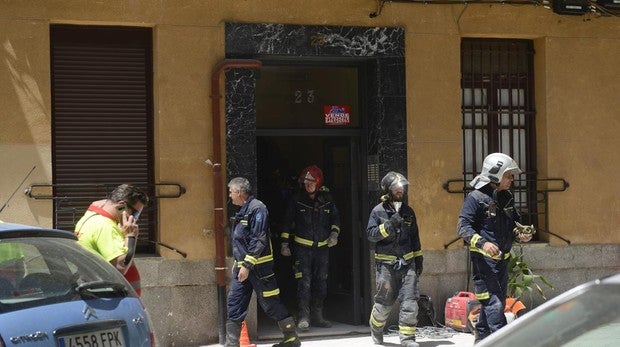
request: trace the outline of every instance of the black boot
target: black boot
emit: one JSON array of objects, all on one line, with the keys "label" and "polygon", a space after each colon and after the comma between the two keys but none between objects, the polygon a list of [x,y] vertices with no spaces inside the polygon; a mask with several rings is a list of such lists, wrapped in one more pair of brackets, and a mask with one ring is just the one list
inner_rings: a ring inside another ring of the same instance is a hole
[{"label": "black boot", "polygon": [[278,343],[273,345],[273,347],[298,347],[302,345],[299,339],[295,330],[295,323],[293,317],[289,317],[277,322],[279,327],[282,332],[284,336],[283,340]]},{"label": "black boot", "polygon": [[332,326],[331,322],[327,320],[324,319],[323,314],[323,304],[322,300],[314,300],[312,305],[311,312],[311,322],[312,326],[328,328]]},{"label": "black boot", "polygon": [[229,320],[226,323],[226,342],[225,347],[240,347],[240,342],[241,322],[236,322]]},{"label": "black boot", "polygon": [[298,322],[297,327],[302,331],[307,331],[309,330],[310,322],[309,318],[310,314],[309,302],[300,301],[299,306],[298,318]]}]

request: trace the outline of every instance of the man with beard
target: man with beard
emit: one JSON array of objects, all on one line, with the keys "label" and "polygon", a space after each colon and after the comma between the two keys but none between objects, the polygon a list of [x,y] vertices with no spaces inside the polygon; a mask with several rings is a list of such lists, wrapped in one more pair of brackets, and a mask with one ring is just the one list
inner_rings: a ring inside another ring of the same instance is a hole
[{"label": "man with beard", "polygon": [[330,327],[332,323],[323,318],[323,304],[327,294],[327,281],[329,266],[329,248],[337,244],[340,228],[339,212],[328,190],[323,184],[323,171],[314,164],[303,169],[299,176],[299,181],[304,190],[293,196],[286,211],[281,236],[281,255],[290,256],[289,240],[292,239],[295,243],[295,276],[298,280],[297,296],[299,309],[298,320],[298,328],[306,332],[310,325],[317,327]]},{"label": "man with beard", "polygon": [[375,344],[382,344],[384,327],[397,298],[401,299],[399,315],[399,334],[401,345],[405,347],[418,347],[415,337],[418,309],[419,290],[418,281],[423,269],[423,259],[416,217],[412,208],[408,205],[405,197],[406,187],[409,183],[402,174],[395,172],[388,172],[381,181],[381,188],[384,193],[379,204],[371,211],[367,228],[368,239],[375,243],[376,285],[377,290],[374,300],[374,304],[370,317],[371,336]]}]

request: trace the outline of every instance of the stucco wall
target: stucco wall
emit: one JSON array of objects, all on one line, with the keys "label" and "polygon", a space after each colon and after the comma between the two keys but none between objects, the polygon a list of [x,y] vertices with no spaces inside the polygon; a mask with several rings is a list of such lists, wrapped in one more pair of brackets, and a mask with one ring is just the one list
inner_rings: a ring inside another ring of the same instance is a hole
[{"label": "stucco wall", "polygon": [[616,194],[620,189],[620,182],[611,178],[618,162],[618,156],[614,149],[620,145],[620,137],[615,135],[620,126],[619,110],[620,102],[617,93],[620,82],[614,74],[618,67],[617,54],[620,48],[620,40],[605,38],[565,38],[556,37],[547,39],[547,84],[546,88],[547,104],[547,135],[548,175],[566,178],[572,185],[565,193],[554,195],[550,204],[550,224],[575,243],[620,242],[620,201]]},{"label": "stucco wall", "polygon": [[[37,1],[2,2],[0,9],[3,67],[0,74],[1,92],[3,162],[15,163],[0,184],[2,197],[6,198],[33,165],[38,167],[26,183],[51,182],[50,126],[49,23],[61,23],[151,26],[154,31],[154,65],[156,177],[158,181],[181,182],[188,190],[181,199],[162,200],[160,207],[160,233],[162,242],[171,242],[188,252],[191,259],[213,258],[212,170],[203,162],[212,156],[209,80],[212,68],[223,56],[223,25],[224,21],[373,26],[403,26],[406,32],[407,90],[409,172],[412,183],[411,202],[419,213],[425,248],[440,249],[454,234],[454,220],[460,206],[460,194],[446,194],[441,185],[446,179],[459,177],[461,168],[460,97],[460,37],[487,37],[530,38],[536,42],[536,98],[541,176],[565,178],[572,184],[568,191],[551,196],[550,229],[578,243],[607,242],[616,243],[620,240],[618,203],[614,193],[620,184],[609,179],[617,169],[612,150],[619,140],[613,134],[619,126],[616,115],[619,101],[612,94],[618,88],[616,58],[620,52],[620,22],[615,18],[560,16],[540,7],[491,5],[445,6],[387,3],[378,17],[372,19],[367,15],[375,10],[375,1],[316,1],[297,4],[291,12],[286,1],[229,2],[120,1],[88,2],[88,6],[66,1],[48,1],[44,7]],[[51,205],[49,201],[32,201],[18,193],[1,218],[26,223],[51,225]],[[593,194],[601,180],[608,188]],[[582,211],[585,217],[573,218],[574,211]],[[177,256],[162,249],[163,256]],[[609,212],[601,216],[601,205]]]},{"label": "stucco wall", "polygon": [[4,205],[12,193],[17,191],[0,216],[2,220],[46,226],[52,226],[51,202],[37,202],[27,199],[19,185],[25,178],[27,183],[49,181],[51,167],[51,140],[50,83],[49,66],[50,62],[48,26],[46,22],[5,18],[0,14],[0,159],[2,170],[2,179],[0,179],[0,204]]}]

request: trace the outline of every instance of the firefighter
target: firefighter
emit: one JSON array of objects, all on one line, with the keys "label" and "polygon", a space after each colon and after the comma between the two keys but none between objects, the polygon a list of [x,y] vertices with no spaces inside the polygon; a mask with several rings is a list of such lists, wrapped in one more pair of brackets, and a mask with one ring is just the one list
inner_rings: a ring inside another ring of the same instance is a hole
[{"label": "firefighter", "polygon": [[520,214],[515,208],[513,195],[510,190],[515,175],[522,172],[515,161],[508,155],[501,153],[491,153],[484,160],[481,172],[469,183],[475,190],[469,193],[465,199],[458,219],[457,232],[469,247],[471,261],[475,295],[481,304],[480,316],[474,331],[476,343],[506,325],[504,310],[507,291],[508,277],[508,265],[513,239],[523,242],[531,241],[531,234],[520,232],[515,226],[520,220]]},{"label": "firefighter", "polygon": [[273,270],[273,253],[269,236],[268,211],[265,205],[259,200],[254,198],[249,180],[242,177],[232,178],[228,185],[230,198],[233,204],[241,207],[234,217],[231,235],[233,257],[235,261],[233,266],[232,283],[228,296],[227,308],[228,318],[226,325],[227,334],[225,347],[239,347],[242,323],[247,315],[252,292],[256,292],[257,299],[266,314],[276,321],[284,336],[282,341],[274,345],[274,347],[296,347],[302,345],[296,333],[294,321],[279,297],[279,290]]},{"label": "firefighter", "polygon": [[381,202],[373,208],[370,214],[367,229],[368,239],[375,243],[376,283],[377,290],[374,300],[374,304],[370,317],[371,336],[375,344],[383,344],[383,332],[386,321],[397,298],[401,299],[399,315],[399,337],[402,346],[411,347],[419,347],[415,340],[415,336],[418,310],[419,288],[419,279],[423,269],[423,258],[416,217],[412,208],[407,204],[406,191],[409,182],[402,174],[395,172],[388,172],[381,181],[381,188],[384,194],[381,198]]},{"label": "firefighter", "polygon": [[328,190],[323,184],[323,171],[314,164],[303,169],[299,176],[299,181],[303,186],[305,190],[294,195],[287,208],[284,219],[281,236],[281,255],[286,256],[291,256],[291,250],[289,244],[291,237],[295,244],[295,276],[298,280],[297,296],[299,309],[298,322],[298,328],[306,332],[310,325],[317,327],[331,327],[331,322],[323,318],[323,304],[327,294],[327,281],[329,266],[329,248],[337,245],[340,228],[339,212]]}]

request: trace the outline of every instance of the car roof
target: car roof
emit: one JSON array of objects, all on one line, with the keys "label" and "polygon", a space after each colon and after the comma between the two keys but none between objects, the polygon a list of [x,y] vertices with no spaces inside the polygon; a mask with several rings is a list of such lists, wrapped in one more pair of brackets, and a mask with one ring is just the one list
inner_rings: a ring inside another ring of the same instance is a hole
[{"label": "car roof", "polygon": [[2,222],[0,220],[0,239],[22,237],[52,237],[73,239],[77,240],[77,236],[71,232],[63,230],[57,229],[42,228],[42,227],[19,224]]},{"label": "car roof", "polygon": [[616,273],[618,274],[613,274],[606,277],[601,278],[600,281],[604,283],[609,283],[620,284],[620,273]]}]

